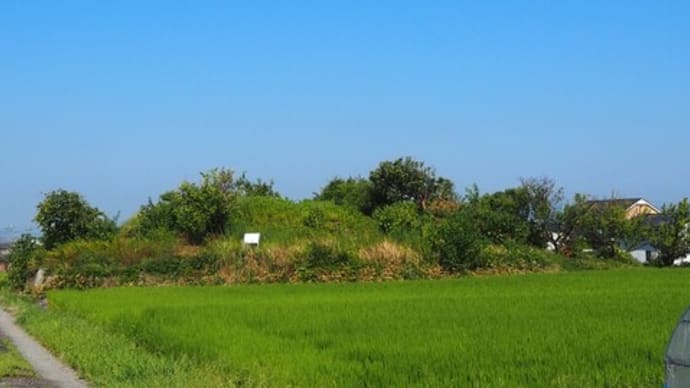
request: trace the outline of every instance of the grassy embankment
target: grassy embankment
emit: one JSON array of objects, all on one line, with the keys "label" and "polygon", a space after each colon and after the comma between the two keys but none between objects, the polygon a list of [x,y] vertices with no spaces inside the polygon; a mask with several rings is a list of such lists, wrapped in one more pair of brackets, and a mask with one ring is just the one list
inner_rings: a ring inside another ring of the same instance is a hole
[{"label": "grassy embankment", "polygon": [[[178,236],[163,232],[151,235],[137,235],[137,218],[125,225],[117,236],[107,241],[71,241],[39,256],[39,260],[31,260],[29,274],[41,267],[47,271],[48,282],[35,292],[57,288],[87,288],[118,285],[278,283],[348,281],[367,281],[434,278],[458,275],[443,270],[436,255],[430,252],[429,244],[425,240],[426,228],[405,228],[403,235],[382,233],[375,220],[356,211],[327,202],[307,201],[296,203],[283,199],[264,197],[249,197],[238,200],[237,213],[227,234],[210,239],[200,246],[190,245]],[[567,258],[539,248],[514,245],[488,245],[478,253],[474,261],[480,272],[492,273],[536,272],[631,266],[631,262],[590,258]],[[243,232],[262,232],[261,247],[248,249],[241,244]],[[467,263],[467,269],[475,268]]]},{"label": "grassy embankment", "polygon": [[3,378],[12,377],[34,377],[35,373],[27,361],[21,356],[16,348],[8,338],[0,338],[0,383]]},{"label": "grassy embankment", "polygon": [[212,385],[327,386],[569,386],[659,386],[663,379],[663,354],[669,336],[680,314],[690,303],[690,270],[627,269],[623,270],[366,284],[321,284],[208,287],[122,288],[49,292],[49,311],[42,311],[24,304],[18,314],[25,327],[99,386],[205,386]]},{"label": "grassy embankment", "polygon": [[[8,338],[0,335],[0,381],[1,383],[3,378],[12,377],[34,377],[35,373],[29,363],[23,358],[14,345]],[[7,289],[7,277],[5,273],[0,273],[0,289]]]}]

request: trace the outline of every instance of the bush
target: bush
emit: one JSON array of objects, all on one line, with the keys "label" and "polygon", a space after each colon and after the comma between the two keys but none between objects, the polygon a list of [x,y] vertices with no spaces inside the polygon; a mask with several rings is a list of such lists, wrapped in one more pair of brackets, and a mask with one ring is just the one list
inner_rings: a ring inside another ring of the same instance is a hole
[{"label": "bush", "polygon": [[413,230],[419,230],[421,226],[420,216],[417,210],[417,206],[411,202],[398,202],[378,209],[374,212],[373,216],[382,231],[387,234],[401,236]]},{"label": "bush", "polygon": [[437,259],[442,268],[447,271],[452,272],[475,269],[481,266],[479,255],[485,242],[473,223],[472,217],[468,217],[466,212],[461,210],[440,224],[432,236],[430,244],[432,253]]},{"label": "bush", "polygon": [[33,263],[36,259],[39,248],[36,243],[34,238],[27,234],[23,234],[13,245],[9,257],[8,280],[11,287],[16,290],[23,290],[27,282],[32,276],[35,269]]},{"label": "bush", "polygon": [[141,238],[129,238],[119,237],[110,241],[91,241],[77,240],[62,245],[46,253],[43,264],[50,275],[54,275],[53,282],[49,287],[70,287],[83,288],[100,286],[104,284],[116,285],[125,282],[137,282],[147,275],[154,275],[162,280],[199,279],[216,273],[220,267],[220,257],[211,250],[181,244],[169,235],[163,235],[158,241]]},{"label": "bush", "polygon": [[150,201],[148,205],[142,207],[134,224],[140,228],[140,234],[146,235],[152,232],[163,229],[183,234],[192,244],[200,244],[210,236],[224,234],[231,219],[236,193],[233,184],[233,171],[224,169],[215,169],[202,174],[202,182],[198,184],[183,182],[177,190],[165,193],[160,196],[160,200],[155,204]]},{"label": "bush", "polygon": [[304,218],[303,219],[303,224],[309,228],[316,229],[320,228],[324,225],[325,219],[325,215],[322,209],[317,207],[313,207],[308,209]]},{"label": "bush", "polygon": [[331,269],[347,265],[356,263],[356,255],[337,244],[320,242],[312,242],[307,246],[305,254],[306,262],[306,266],[311,269]]},{"label": "bush", "polygon": [[[424,264],[419,253],[411,248],[386,240],[376,244],[359,250],[359,258],[362,265],[371,268],[375,271],[372,275],[372,278],[385,279],[413,279],[423,277],[424,273]],[[366,278],[366,268],[361,277]]]},{"label": "bush", "polygon": [[356,210],[368,215],[371,214],[373,208],[372,199],[372,188],[371,184],[368,180],[361,178],[353,178],[351,177],[346,179],[338,178],[333,179],[323,188],[319,194],[314,197],[315,200],[324,201],[332,201],[336,204]]},{"label": "bush", "polygon": [[38,204],[38,212],[35,218],[43,233],[43,239],[46,249],[51,249],[56,246],[77,239],[109,239],[117,230],[115,221],[109,218],[97,208],[91,207],[88,203],[80,194],[63,190],[55,190],[45,195],[44,199]]},{"label": "bush", "polygon": [[501,245],[491,244],[483,247],[480,252],[478,257],[477,264],[478,268],[486,269],[511,270],[534,270],[547,268],[553,266],[558,265],[562,259],[558,254],[539,248],[521,244],[513,244]]}]

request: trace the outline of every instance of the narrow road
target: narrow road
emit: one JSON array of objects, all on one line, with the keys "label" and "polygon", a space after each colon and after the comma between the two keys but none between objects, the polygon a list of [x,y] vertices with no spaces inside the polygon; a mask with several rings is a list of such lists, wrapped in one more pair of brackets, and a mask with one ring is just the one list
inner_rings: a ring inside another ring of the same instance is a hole
[{"label": "narrow road", "polygon": [[71,388],[84,388],[88,387],[85,381],[79,379],[75,371],[61,362],[36,341],[32,338],[21,328],[14,323],[14,318],[9,314],[0,308],[0,331],[13,342],[24,358],[28,361],[39,376],[58,387]]}]

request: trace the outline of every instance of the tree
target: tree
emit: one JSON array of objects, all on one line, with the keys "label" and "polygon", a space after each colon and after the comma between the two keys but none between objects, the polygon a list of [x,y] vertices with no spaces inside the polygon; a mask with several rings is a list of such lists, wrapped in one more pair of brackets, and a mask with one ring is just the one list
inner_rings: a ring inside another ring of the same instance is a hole
[{"label": "tree", "polygon": [[355,178],[351,177],[344,179],[336,177],[329,182],[326,186],[322,188],[320,193],[314,195],[314,200],[320,200],[331,201],[338,205],[345,206],[359,211],[370,216],[373,212],[372,185],[368,180],[361,178]]},{"label": "tree", "polygon": [[176,190],[165,193],[160,196],[158,203],[149,203],[141,208],[138,216],[141,230],[145,234],[160,229],[165,229],[182,234],[191,242],[197,244],[212,235],[220,235],[224,233],[230,221],[235,199],[237,195],[237,187],[233,179],[233,171],[228,169],[214,169],[202,174],[201,184],[183,182]]},{"label": "tree", "polygon": [[233,185],[237,195],[244,196],[266,196],[280,198],[280,193],[274,189],[274,182],[271,180],[266,182],[258,179],[254,182],[250,181],[246,176],[246,173],[243,172],[237,179]]},{"label": "tree", "polygon": [[546,177],[533,178],[522,178],[520,187],[526,195],[527,219],[530,228],[528,240],[532,245],[543,248],[550,242],[558,252],[558,238],[554,233],[554,228],[559,222],[560,214],[560,207],[563,201],[564,196],[562,187],[557,187],[555,181]]},{"label": "tree", "polygon": [[44,198],[37,206],[38,210],[35,219],[42,231],[44,244],[46,249],[51,249],[56,246],[79,238],[90,239],[107,239],[115,233],[117,228],[115,220],[109,218],[97,208],[90,206],[86,200],[78,193],[59,189],[46,194]]},{"label": "tree", "polygon": [[577,231],[581,230],[581,225],[585,214],[589,208],[587,196],[581,194],[576,194],[572,203],[568,203],[560,210],[556,212],[551,220],[550,230],[548,238],[548,241],[557,253],[566,254],[570,254],[579,248],[576,247],[577,237]]},{"label": "tree", "polygon": [[467,208],[461,208],[461,209],[439,224],[432,236],[431,247],[433,254],[435,254],[439,263],[444,270],[451,272],[476,269],[481,265],[479,257],[481,251],[483,247],[487,243],[486,239],[477,228],[473,215],[469,213]]},{"label": "tree", "polygon": [[[614,199],[602,201],[587,201],[579,204],[582,208],[577,225],[576,233],[583,238],[586,242],[599,256],[611,258],[617,256],[618,248],[625,243],[630,235],[632,224],[625,216],[625,208],[616,203]],[[584,198],[580,196],[581,203]]]},{"label": "tree", "polygon": [[375,208],[381,207],[403,201],[410,201],[415,203],[420,210],[425,210],[430,201],[436,199],[457,199],[452,182],[444,178],[437,178],[433,168],[425,166],[423,162],[415,160],[410,157],[406,157],[391,161],[381,162],[377,168],[370,172],[369,179],[372,185],[372,200]]},{"label": "tree", "polygon": [[657,258],[657,263],[662,266],[671,266],[675,260],[690,253],[690,207],[687,197],[677,204],[664,205],[662,208],[661,217],[662,221],[657,225],[650,225],[647,230],[648,239],[653,246],[659,250],[659,255]]},{"label": "tree", "polygon": [[468,218],[472,219],[472,223],[479,233],[493,243],[502,244],[511,241],[526,245],[529,234],[528,214],[529,216],[528,197],[526,190],[522,188],[514,188],[481,196],[476,186],[469,190],[462,210]]},{"label": "tree", "polygon": [[33,274],[31,262],[36,259],[36,254],[39,249],[35,239],[31,236],[27,234],[23,234],[19,239],[12,244],[12,248],[8,258],[9,264],[8,271],[8,280],[12,288],[18,290],[23,289],[26,283]]}]

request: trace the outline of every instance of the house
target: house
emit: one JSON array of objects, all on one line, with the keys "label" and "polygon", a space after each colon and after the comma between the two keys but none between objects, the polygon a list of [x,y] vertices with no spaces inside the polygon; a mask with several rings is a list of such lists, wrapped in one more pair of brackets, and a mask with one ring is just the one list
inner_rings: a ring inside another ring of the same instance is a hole
[{"label": "house", "polygon": [[[585,203],[589,205],[588,209],[596,211],[598,209],[600,210],[615,207],[624,209],[626,219],[631,219],[640,216],[655,216],[660,215],[661,210],[648,201],[640,197],[633,198],[614,199],[600,200],[590,200]],[[551,242],[547,242],[547,249],[552,251],[556,248],[553,241],[558,241],[561,237],[562,233],[558,228],[551,226]],[[645,253],[639,253],[642,255]]]},{"label": "house", "polygon": [[646,263],[651,262],[657,258],[660,252],[652,245],[648,242],[644,242],[632,249],[628,250],[628,253],[637,261],[641,263]]},{"label": "house", "polygon": [[[659,254],[659,250],[649,243],[648,242],[644,242],[633,249],[628,251],[631,255],[637,261],[641,263],[648,263],[656,259]],[[690,253],[678,258],[673,261],[673,265],[679,266],[682,265],[690,265]]]},{"label": "house", "polygon": [[[661,214],[661,210],[648,201],[639,197],[634,198],[613,199],[605,200],[593,200],[586,202],[593,208],[599,208],[618,207],[624,209],[626,219],[631,219],[641,217],[644,223],[653,228],[661,225],[669,221],[665,215]],[[659,255],[659,250],[647,241],[645,241],[633,247],[623,247],[635,260],[641,263],[649,263],[655,260]],[[673,261],[675,265],[679,265],[690,264],[690,253]],[[553,249],[552,243],[548,248]]]},{"label": "house", "polygon": [[[656,259],[659,255],[659,250],[650,243],[648,242],[643,242],[634,248],[628,251],[639,263],[648,263]],[[649,213],[643,215],[644,217],[643,222],[648,226],[653,228],[658,227],[663,224],[670,221],[668,217],[662,214],[653,214]],[[673,265],[679,265],[690,264],[690,252],[684,256],[674,260]],[[686,230],[690,230],[690,224],[686,225]]]},{"label": "house", "polygon": [[661,213],[661,210],[649,202],[642,198],[627,198],[623,199],[593,200],[587,202],[594,207],[603,206],[610,206],[625,208],[625,216],[628,220],[643,215],[657,215]]}]

